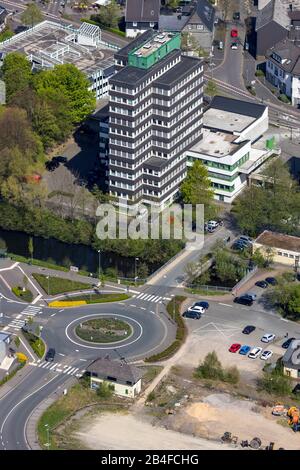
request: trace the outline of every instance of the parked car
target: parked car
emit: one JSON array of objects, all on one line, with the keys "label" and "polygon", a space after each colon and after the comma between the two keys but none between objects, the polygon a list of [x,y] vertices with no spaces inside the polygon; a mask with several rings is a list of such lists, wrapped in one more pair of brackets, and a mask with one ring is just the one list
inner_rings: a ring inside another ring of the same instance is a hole
[{"label": "parked car", "polygon": [[224,48],[224,46],[223,41],[219,41],[218,49],[221,50],[225,49]]},{"label": "parked car", "polygon": [[55,357],[55,355],[56,353],[54,348],[49,348],[49,349],[46,354],[45,359],[45,361],[49,362],[53,362]]},{"label": "parked car", "polygon": [[252,325],[248,325],[243,329],[242,333],[245,334],[249,335],[251,333],[256,329],[256,327]]},{"label": "parked car", "polygon": [[199,302],[195,302],[194,306],[198,306],[203,307],[206,311],[209,307],[209,303],[206,301],[197,301]]},{"label": "parked car", "polygon": [[252,359],[256,359],[261,354],[262,350],[262,348],[260,347],[256,347],[252,349],[248,355],[248,357]]},{"label": "parked car", "polygon": [[237,38],[238,36],[238,30],[236,29],[232,29],[231,32],[231,37],[233,38]]},{"label": "parked car", "polygon": [[296,339],[297,338],[292,337],[288,339],[282,344],[282,348],[287,349],[288,349],[292,341]]},{"label": "parked car", "polygon": [[247,345],[244,345],[240,348],[239,353],[239,354],[243,355],[247,355],[251,349],[251,347]]},{"label": "parked car", "polygon": [[210,228],[216,229],[218,227],[219,223],[217,221],[211,220],[207,222],[207,227]]},{"label": "parked car", "polygon": [[239,21],[240,19],[240,12],[234,12],[233,15],[233,20]]},{"label": "parked car", "polygon": [[236,43],[232,43],[231,46],[232,51],[233,50],[237,50],[238,48],[238,44]]},{"label": "parked car", "polygon": [[248,297],[243,295],[244,296],[236,297],[235,296],[234,302],[237,303],[248,306],[252,306],[253,305],[253,301],[252,299]]},{"label": "parked car", "polygon": [[240,349],[241,345],[242,344],[234,343],[230,346],[229,351],[230,352],[235,353]]},{"label": "parked car", "polygon": [[267,360],[271,358],[273,354],[273,352],[269,350],[265,350],[261,355],[260,359],[263,360]]},{"label": "parked car", "polygon": [[267,277],[265,280],[267,283],[273,286],[277,285],[278,283],[276,279],[277,278],[271,277]]},{"label": "parked car", "polygon": [[257,286],[264,289],[268,287],[268,283],[267,282],[262,280],[263,281],[258,281],[254,284]]},{"label": "parked car", "polygon": [[262,342],[267,343],[268,343],[274,340],[276,336],[275,334],[268,333],[264,335],[263,336],[261,339]]},{"label": "parked car", "polygon": [[201,318],[201,314],[195,311],[187,311],[183,313],[183,317],[194,319],[199,319]]},{"label": "parked car", "polygon": [[250,298],[254,301],[257,299],[257,294],[256,294],[252,292],[248,292],[244,295]]},{"label": "parked car", "polygon": [[205,309],[202,306],[194,305],[188,308],[189,313],[190,312],[195,312],[199,314],[200,315],[204,313],[205,313]]}]

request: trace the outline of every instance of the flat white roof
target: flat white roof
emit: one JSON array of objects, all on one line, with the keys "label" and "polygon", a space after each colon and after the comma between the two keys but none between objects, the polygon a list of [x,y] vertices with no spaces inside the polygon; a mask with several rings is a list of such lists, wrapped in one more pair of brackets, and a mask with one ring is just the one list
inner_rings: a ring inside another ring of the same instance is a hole
[{"label": "flat white roof", "polygon": [[203,154],[214,157],[218,158],[222,158],[230,154],[239,148],[240,143],[235,143],[235,141],[238,137],[237,136],[219,131],[215,132],[209,129],[203,128],[203,139],[195,144],[190,150],[190,151]]},{"label": "flat white roof", "polygon": [[254,117],[248,116],[227,111],[213,108],[209,108],[204,114],[203,119],[203,125],[208,127],[213,128],[219,129],[228,132],[232,132],[240,133],[254,122],[257,119]]}]

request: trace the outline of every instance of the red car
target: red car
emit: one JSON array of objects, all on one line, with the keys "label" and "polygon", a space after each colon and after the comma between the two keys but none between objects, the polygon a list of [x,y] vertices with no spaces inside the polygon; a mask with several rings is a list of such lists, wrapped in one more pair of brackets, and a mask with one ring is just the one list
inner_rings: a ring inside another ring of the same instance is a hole
[{"label": "red car", "polygon": [[231,37],[234,38],[238,37],[238,30],[236,29],[232,29],[231,32]]},{"label": "red car", "polygon": [[229,352],[235,353],[240,349],[241,345],[242,344],[235,343],[231,345],[229,349]]}]

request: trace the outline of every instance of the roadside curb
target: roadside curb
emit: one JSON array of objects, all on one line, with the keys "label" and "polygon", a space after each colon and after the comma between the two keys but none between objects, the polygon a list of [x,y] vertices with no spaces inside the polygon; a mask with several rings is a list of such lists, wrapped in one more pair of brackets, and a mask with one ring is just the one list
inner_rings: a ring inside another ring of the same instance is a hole
[{"label": "roadside curb", "polygon": [[[35,407],[29,416],[26,422],[24,432],[28,447],[31,450],[43,450],[38,441],[37,430],[37,424],[42,415],[46,410],[50,406],[60,397],[56,389],[56,391],[52,393],[49,397],[44,400]],[[70,386],[76,383],[76,379],[72,378],[64,384],[65,388]]]}]

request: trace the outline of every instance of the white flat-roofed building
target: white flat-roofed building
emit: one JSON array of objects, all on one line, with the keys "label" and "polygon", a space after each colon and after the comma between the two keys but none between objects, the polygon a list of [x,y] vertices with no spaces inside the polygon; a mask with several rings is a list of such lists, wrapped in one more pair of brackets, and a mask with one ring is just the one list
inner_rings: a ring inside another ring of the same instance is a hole
[{"label": "white flat-roofed building", "polygon": [[215,194],[215,198],[230,204],[247,184],[248,176],[266,160],[272,154],[272,150],[267,147],[267,143],[263,135],[268,129],[268,107],[262,105],[219,96],[216,96],[203,117],[203,138],[186,152],[188,167],[197,159],[201,160],[208,169],[209,175]]},{"label": "white flat-roofed building", "polygon": [[116,50],[107,46],[101,39],[101,29],[97,26],[86,23],[83,23],[78,29],[71,25],[60,24],[53,21],[43,21],[32,28],[22,32],[5,41],[0,44],[0,56],[5,57],[6,54],[13,52],[20,52],[25,54],[32,63],[34,69],[50,69],[59,64],[72,63],[80,70],[85,73],[91,84],[90,89],[95,92],[97,99],[108,95],[108,80],[114,73],[114,62],[113,55]]}]

